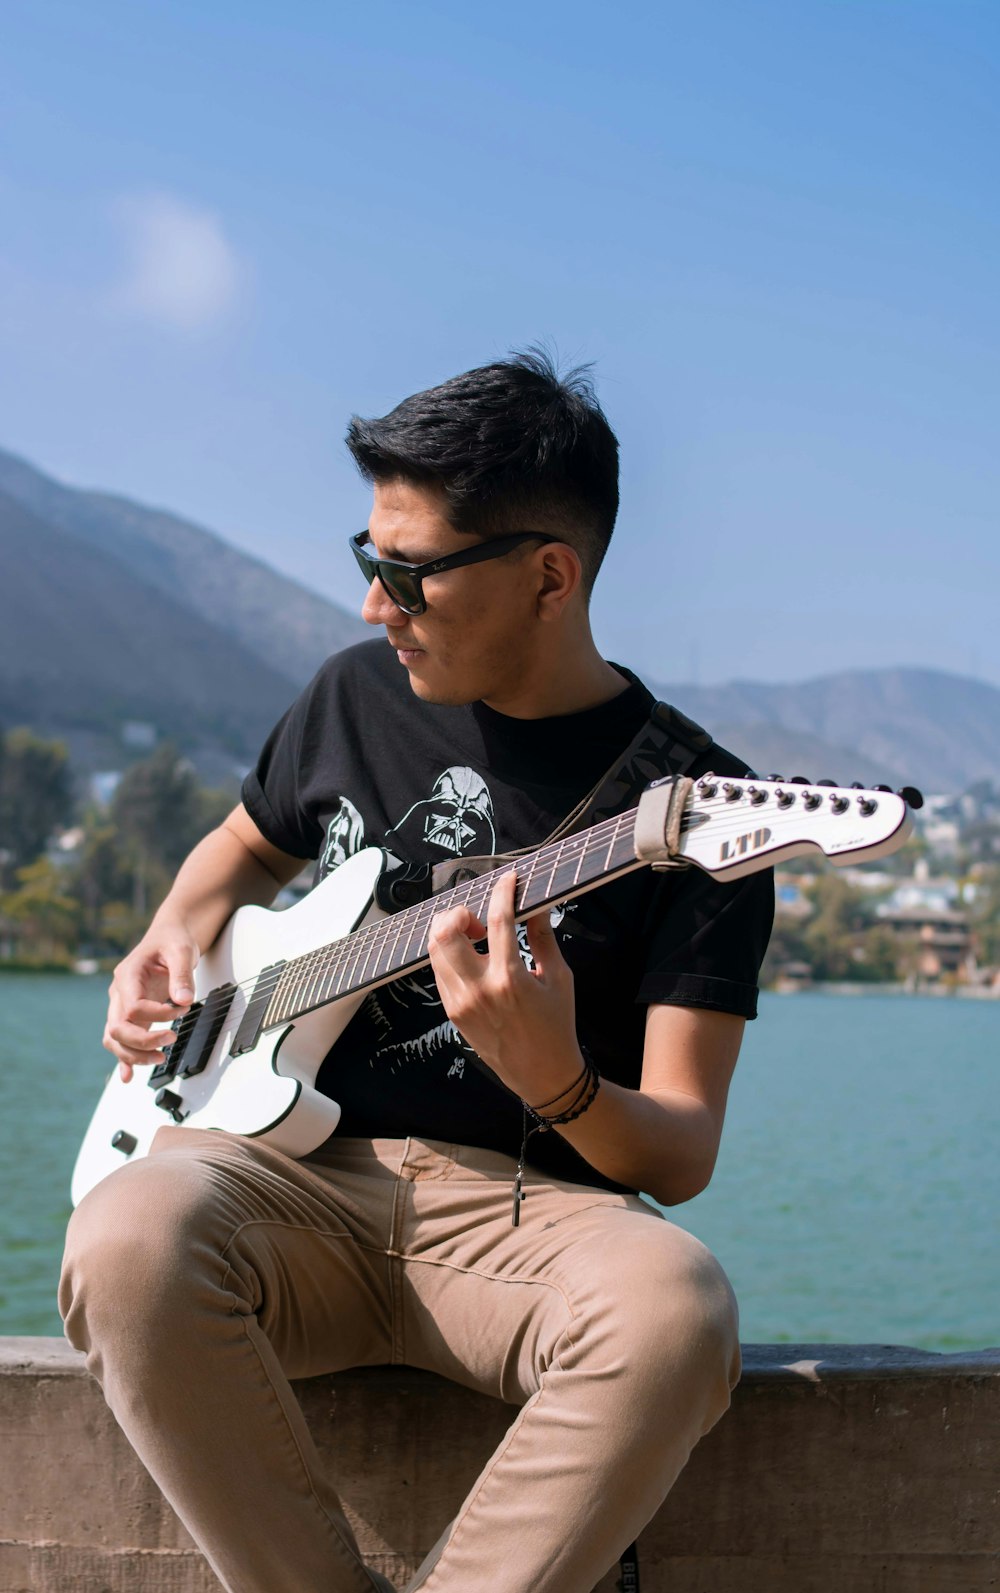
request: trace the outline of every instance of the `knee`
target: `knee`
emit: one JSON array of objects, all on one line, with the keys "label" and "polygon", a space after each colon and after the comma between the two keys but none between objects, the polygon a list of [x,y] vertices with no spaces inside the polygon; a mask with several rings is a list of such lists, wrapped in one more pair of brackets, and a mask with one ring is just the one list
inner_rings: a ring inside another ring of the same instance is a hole
[{"label": "knee", "polygon": [[670,1223],[652,1220],[616,1247],[610,1283],[613,1298],[606,1306],[605,1326],[607,1349],[613,1348],[627,1383],[634,1384],[639,1397],[655,1401],[676,1398],[678,1389],[701,1390],[717,1416],[726,1405],[740,1372],[738,1312],[734,1294],[720,1263],[702,1243]]},{"label": "knee", "polygon": [[[70,1343],[89,1352],[110,1326],[144,1342],[176,1319],[211,1263],[212,1245],[205,1242],[208,1212],[204,1189],[175,1165],[158,1163],[155,1158],[146,1158],[105,1178],[87,1194],[69,1221],[59,1292],[59,1307]],[[217,1278],[219,1271],[217,1253],[213,1269]]]}]

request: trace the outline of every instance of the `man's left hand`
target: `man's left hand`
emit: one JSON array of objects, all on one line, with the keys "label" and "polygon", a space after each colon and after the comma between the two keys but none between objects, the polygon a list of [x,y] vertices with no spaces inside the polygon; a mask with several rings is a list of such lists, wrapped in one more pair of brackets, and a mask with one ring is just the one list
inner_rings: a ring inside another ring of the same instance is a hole
[{"label": "man's left hand", "polygon": [[[535,967],[527,968],[519,950],[515,917],[516,871],[503,873],[493,886],[485,925],[466,907],[455,907],[433,917],[428,942],[431,963],[444,1009],[464,1039],[513,1092],[534,1106],[546,1103],[571,1090],[584,1066],[576,1035],[573,974],[560,952],[547,909],[525,921],[526,935]],[[475,942],[487,940],[486,952],[476,951]]]}]

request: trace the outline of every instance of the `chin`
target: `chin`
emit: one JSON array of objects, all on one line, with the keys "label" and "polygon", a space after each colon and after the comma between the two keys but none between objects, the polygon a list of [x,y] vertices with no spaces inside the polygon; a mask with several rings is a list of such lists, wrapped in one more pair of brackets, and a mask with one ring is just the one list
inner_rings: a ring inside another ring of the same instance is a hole
[{"label": "chin", "polygon": [[480,693],[469,687],[464,687],[453,679],[436,679],[433,674],[423,678],[411,667],[408,672],[411,689],[415,695],[423,701],[440,706],[457,706],[466,705],[479,699]]}]

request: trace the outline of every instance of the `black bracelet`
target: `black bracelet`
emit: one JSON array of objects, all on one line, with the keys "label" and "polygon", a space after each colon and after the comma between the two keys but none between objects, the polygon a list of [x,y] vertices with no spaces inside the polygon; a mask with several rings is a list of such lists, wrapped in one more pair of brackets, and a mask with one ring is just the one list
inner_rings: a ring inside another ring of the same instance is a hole
[{"label": "black bracelet", "polygon": [[[543,1109],[535,1109],[522,1099],[522,1143],[514,1183],[512,1214],[512,1226],[519,1226],[520,1205],[524,1198],[523,1179],[528,1141],[533,1134],[576,1120],[588,1110],[599,1092],[601,1077],[596,1065],[585,1052],[585,1065],[582,1074],[562,1095],[576,1092],[569,1106],[561,1113],[548,1116],[543,1116]],[[536,1119],[533,1127],[529,1127],[529,1117]],[[559,1100],[561,1095],[552,1099]]]},{"label": "black bracelet", "polygon": [[572,1092],[577,1091],[584,1079],[588,1077],[591,1066],[590,1062],[585,1059],[582,1071],[571,1084],[550,1100],[541,1104],[537,1107],[532,1107],[522,1100],[522,1104],[527,1106],[528,1111],[537,1117],[556,1102]]}]

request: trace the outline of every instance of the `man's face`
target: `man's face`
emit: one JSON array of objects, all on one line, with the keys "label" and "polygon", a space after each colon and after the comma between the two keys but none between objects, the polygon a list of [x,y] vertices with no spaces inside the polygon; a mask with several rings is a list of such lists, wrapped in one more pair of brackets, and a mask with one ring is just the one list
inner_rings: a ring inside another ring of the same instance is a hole
[{"label": "man's face", "polygon": [[[532,659],[532,643],[540,578],[539,545],[526,544],[508,556],[431,575],[423,583],[426,612],[412,617],[393,604],[378,579],[373,581],[360,612],[367,623],[384,626],[401,666],[407,669],[413,691],[426,701],[455,705],[484,699],[499,707],[520,691]],[[447,521],[445,496],[437,486],[399,481],[376,485],[368,531],[377,556],[419,564],[471,547],[476,539],[455,531]]]}]

